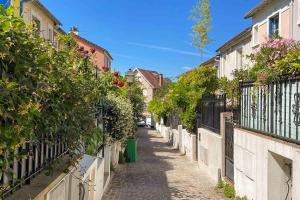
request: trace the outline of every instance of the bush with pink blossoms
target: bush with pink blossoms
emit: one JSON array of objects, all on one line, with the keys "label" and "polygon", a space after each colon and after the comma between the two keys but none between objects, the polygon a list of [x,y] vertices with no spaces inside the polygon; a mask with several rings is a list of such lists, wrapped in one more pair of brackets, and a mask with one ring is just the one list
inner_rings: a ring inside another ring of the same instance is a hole
[{"label": "bush with pink blossoms", "polygon": [[[295,74],[299,73],[299,66],[296,70],[294,67],[296,67],[295,62],[299,64],[299,60],[300,42],[290,39],[285,39],[278,38],[267,41],[266,43],[262,44],[258,51],[250,55],[250,59],[254,64],[253,68],[250,71],[250,77],[260,83],[264,83],[275,80],[285,75]],[[293,61],[294,64],[288,63]]]}]

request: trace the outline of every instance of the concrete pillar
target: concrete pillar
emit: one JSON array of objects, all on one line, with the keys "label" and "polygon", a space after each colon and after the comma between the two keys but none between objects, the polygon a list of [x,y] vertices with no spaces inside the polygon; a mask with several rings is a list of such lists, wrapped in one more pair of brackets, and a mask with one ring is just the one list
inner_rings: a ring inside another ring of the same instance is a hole
[{"label": "concrete pillar", "polygon": [[167,140],[168,143],[170,140],[170,127],[166,127],[165,130],[165,138],[163,139]]},{"label": "concrete pillar", "polygon": [[293,196],[292,195],[292,199],[300,199],[300,192],[299,194],[300,188],[300,170],[299,172],[300,164],[300,149],[299,151],[295,151],[294,156],[292,172],[292,181],[293,183],[292,188],[292,192],[291,192]]},{"label": "concrete pillar", "polygon": [[197,136],[193,134],[191,136],[191,153],[192,153],[191,157],[193,161],[197,161]]},{"label": "concrete pillar", "polygon": [[18,148],[16,148],[15,151],[15,155],[13,165],[13,169],[14,177],[16,177],[17,179],[18,175],[18,161],[16,157],[16,156],[18,153]]},{"label": "concrete pillar", "polygon": [[110,159],[111,155],[110,157],[111,153],[111,146],[107,145],[104,147],[104,171],[105,173],[109,173],[110,175],[110,163],[111,161]]},{"label": "concrete pillar", "polygon": [[178,128],[178,137],[179,143],[178,141],[179,145],[179,149],[181,153],[183,149],[183,145],[182,130],[182,125],[179,125]]}]

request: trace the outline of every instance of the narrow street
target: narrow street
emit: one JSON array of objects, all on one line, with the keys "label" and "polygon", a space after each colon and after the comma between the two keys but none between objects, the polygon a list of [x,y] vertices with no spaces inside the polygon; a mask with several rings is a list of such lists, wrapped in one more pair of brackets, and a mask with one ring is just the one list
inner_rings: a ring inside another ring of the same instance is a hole
[{"label": "narrow street", "polygon": [[135,163],[125,165],[120,172],[116,173],[103,199],[108,200],[154,200],[189,199],[204,199],[202,200],[210,199],[212,200],[225,199],[221,194],[217,194],[212,183],[205,172],[199,170],[196,162],[189,161],[186,157],[181,155],[178,151],[171,149],[155,130],[140,128],[138,132],[138,161]]}]

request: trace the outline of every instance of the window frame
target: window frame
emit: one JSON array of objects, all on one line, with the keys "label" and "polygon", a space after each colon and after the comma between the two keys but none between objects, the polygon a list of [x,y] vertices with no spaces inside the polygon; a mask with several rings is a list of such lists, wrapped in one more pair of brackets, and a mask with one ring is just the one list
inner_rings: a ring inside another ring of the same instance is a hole
[{"label": "window frame", "polygon": [[[254,47],[260,44],[258,43],[260,42],[259,39],[259,24],[255,24],[252,29],[252,37],[253,35],[252,40],[252,47]],[[255,37],[256,35],[256,39]]]},{"label": "window frame", "polygon": [[237,69],[242,69],[243,67],[243,47],[240,47],[236,49],[236,65]]},{"label": "window frame", "polygon": [[42,22],[41,17],[32,10],[31,11],[31,16],[30,21],[31,19],[31,23],[33,26],[33,22],[34,18],[38,20],[39,22],[40,27],[38,28],[40,29],[39,32],[40,35],[43,36],[42,33]]},{"label": "window frame", "polygon": [[[52,44],[54,41],[54,29],[52,25],[50,24],[48,24],[48,39]],[[50,30],[52,33],[52,38],[50,38]]]},{"label": "window frame", "polygon": [[273,38],[271,37],[274,37],[274,35],[270,35],[271,27],[271,19],[277,17],[278,17],[278,32],[277,36],[280,36],[281,34],[281,13],[283,13],[279,11],[273,14],[269,17],[268,18],[268,38],[269,40]]}]

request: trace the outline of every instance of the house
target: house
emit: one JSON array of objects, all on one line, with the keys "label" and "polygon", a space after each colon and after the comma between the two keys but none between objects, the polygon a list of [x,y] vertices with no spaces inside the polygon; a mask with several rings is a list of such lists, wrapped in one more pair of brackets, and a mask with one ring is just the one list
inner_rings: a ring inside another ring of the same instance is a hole
[{"label": "house", "polygon": [[[234,128],[234,159],[234,182],[237,195],[242,196],[246,196],[250,199],[261,200],[270,199],[274,200],[287,199],[300,200],[300,173],[298,169],[300,168],[300,139],[298,134],[299,124],[298,115],[299,117],[299,94],[297,88],[299,80],[295,79],[288,83],[280,81],[273,86],[266,92],[257,90],[256,99],[253,99],[253,85],[249,84],[242,84],[241,107],[241,118],[238,127]],[[300,0],[265,0],[245,15],[245,18],[252,18],[253,22],[252,31],[252,39],[251,44],[253,51],[257,48],[264,42],[275,36],[300,40]]]},{"label": "house", "polygon": [[147,105],[153,98],[156,90],[160,88],[164,83],[164,79],[163,75],[155,71],[147,70],[139,68],[135,68],[134,71],[136,78],[141,82],[144,96],[145,96],[145,101]]},{"label": "house", "polygon": [[96,67],[96,73],[97,75],[99,70],[103,70],[103,67],[107,67],[107,69],[111,70],[111,64],[113,59],[109,51],[102,47],[94,43],[93,43],[86,39],[80,36],[79,33],[78,29],[76,27],[72,27],[71,30],[72,35],[80,48],[82,48],[86,51],[91,51],[91,49],[94,49],[95,51],[93,59],[94,64]]},{"label": "house", "polygon": [[249,59],[247,59],[247,55],[250,55],[252,51],[251,41],[252,35],[252,29],[253,28],[249,27],[228,41],[220,47],[217,50],[220,56],[220,62],[219,66],[218,75],[220,77],[228,77],[226,78],[230,79],[234,78],[232,73],[236,70],[248,68],[251,65]]},{"label": "house", "polygon": [[[163,75],[155,71],[138,68],[137,67],[134,71],[136,79],[141,82],[144,98],[145,96],[145,100],[146,108],[147,108],[149,103],[153,98],[156,90],[163,86],[164,83],[169,82],[170,82],[169,79],[164,78]],[[147,111],[147,109],[146,109],[144,113],[145,118],[146,116],[146,121],[147,125],[152,126],[154,126],[154,120],[152,114]]]},{"label": "house", "polygon": [[63,24],[38,0],[0,0],[0,4],[4,5],[5,8],[9,8],[7,7],[12,6],[15,8],[15,15],[18,16],[22,17],[27,24],[31,24],[35,27],[42,37],[43,37],[47,40],[48,40],[52,43],[54,47],[59,48],[58,39],[59,34],[64,34],[64,31],[60,28]]},{"label": "house", "polygon": [[291,38],[296,40],[300,40],[300,0],[263,0],[261,3],[251,10],[245,15],[245,19],[252,18],[253,23],[252,32],[253,35],[252,40],[252,47],[256,47],[267,40],[275,36],[279,36],[287,39]]}]

